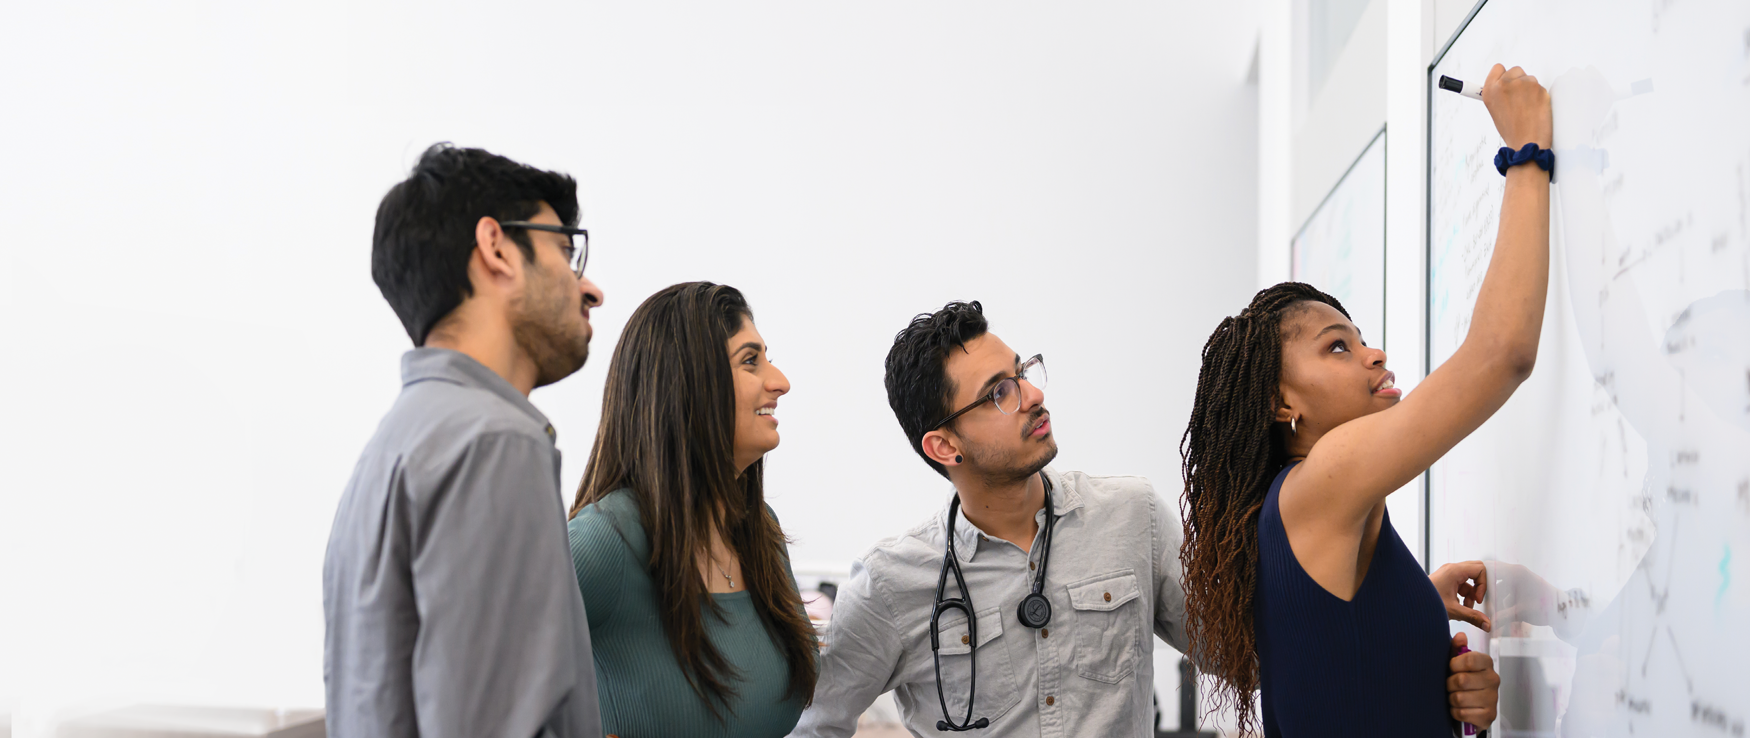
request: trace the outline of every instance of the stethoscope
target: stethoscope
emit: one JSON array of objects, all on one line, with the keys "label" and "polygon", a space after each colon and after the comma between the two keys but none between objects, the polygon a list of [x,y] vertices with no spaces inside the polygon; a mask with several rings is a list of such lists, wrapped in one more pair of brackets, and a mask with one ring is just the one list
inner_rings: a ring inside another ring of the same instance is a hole
[{"label": "stethoscope", "polygon": [[[979,642],[970,596],[955,551],[955,520],[958,514],[960,501],[957,493],[951,503],[948,513],[946,553],[935,593],[930,624],[930,640],[934,659],[938,696],[941,703],[944,719],[935,724],[938,731],[962,731],[987,728],[990,723],[988,718],[973,719],[973,702],[976,692],[976,652]],[[967,617],[970,676],[965,720],[959,724],[953,721],[946,703],[941,676],[939,619],[945,612],[959,610]],[[1050,620],[1051,606],[1043,591],[1055,520],[1049,480],[1041,473],[1045,488],[1045,532],[1039,566],[1030,592],[1018,606],[1017,618],[1024,626],[1035,629],[1043,628]],[[950,599],[944,597],[948,574],[951,570],[962,597]]]}]

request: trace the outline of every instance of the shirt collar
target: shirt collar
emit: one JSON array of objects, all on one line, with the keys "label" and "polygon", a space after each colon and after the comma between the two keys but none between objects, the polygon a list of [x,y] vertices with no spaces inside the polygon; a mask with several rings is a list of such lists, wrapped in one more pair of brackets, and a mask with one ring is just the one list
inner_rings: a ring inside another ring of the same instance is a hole
[{"label": "shirt collar", "polygon": [[422,347],[407,351],[401,358],[401,369],[404,388],[418,382],[431,380],[451,382],[463,386],[487,390],[523,412],[542,426],[550,440],[556,441],[556,431],[546,417],[525,396],[500,375],[466,354],[450,349]]},{"label": "shirt collar", "polygon": [[[1079,491],[1062,475],[1050,467],[1046,467],[1043,472],[1050,483],[1050,494],[1055,517],[1061,519],[1071,512],[1083,506],[1083,498]],[[955,528],[955,553],[962,563],[969,563],[974,559],[982,531],[966,518],[963,509],[956,513]],[[949,509],[952,505],[953,496],[958,493],[952,486],[949,501],[937,516],[945,535]],[[1044,521],[1043,507],[1036,515],[1036,522],[1043,527]]]}]

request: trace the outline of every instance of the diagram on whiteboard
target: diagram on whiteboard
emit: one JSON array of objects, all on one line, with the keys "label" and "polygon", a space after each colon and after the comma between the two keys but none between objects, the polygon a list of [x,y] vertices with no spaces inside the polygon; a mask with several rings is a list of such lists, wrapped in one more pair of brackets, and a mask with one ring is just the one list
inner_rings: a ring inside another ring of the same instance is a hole
[{"label": "diagram on whiteboard", "polygon": [[[1683,0],[1490,0],[1461,31],[1429,76],[1481,80],[1496,61],[1523,67],[1550,88],[1555,119],[1556,183],[1552,191],[1551,286],[1536,371],[1500,412],[1429,471],[1432,562],[1489,559],[1495,629],[1488,639],[1504,679],[1498,733],[1509,736],[1745,736],[1750,724],[1750,396],[1750,3]],[[1462,341],[1495,238],[1503,181],[1491,162],[1500,143],[1484,105],[1436,90],[1430,100],[1429,181],[1429,345],[1433,366],[1445,361]]]}]

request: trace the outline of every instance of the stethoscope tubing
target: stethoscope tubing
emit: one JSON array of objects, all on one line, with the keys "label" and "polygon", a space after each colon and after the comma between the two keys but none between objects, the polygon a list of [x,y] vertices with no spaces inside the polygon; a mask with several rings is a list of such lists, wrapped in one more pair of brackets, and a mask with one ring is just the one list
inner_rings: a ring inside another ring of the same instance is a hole
[{"label": "stethoscope tubing", "polygon": [[[960,501],[957,492],[948,511],[946,551],[933,601],[929,633],[936,676],[936,686],[944,717],[936,726],[939,731],[965,731],[988,727],[990,721],[986,718],[973,719],[977,669],[976,656],[978,644],[977,625],[970,594],[957,558],[955,547],[955,520],[958,516]],[[967,643],[970,669],[966,715],[962,722],[954,722],[950,714],[941,677],[939,617],[950,611],[959,611],[966,615],[968,627]],[[1048,625],[1050,618],[1049,602],[1043,594],[1055,524],[1050,481],[1040,472],[1045,485],[1045,532],[1039,566],[1029,595],[1024,598],[1018,610],[1018,618],[1023,625],[1037,629]],[[951,570],[961,594],[960,598],[945,598],[947,579]],[[1029,613],[1036,608],[1044,613],[1036,617]]]}]

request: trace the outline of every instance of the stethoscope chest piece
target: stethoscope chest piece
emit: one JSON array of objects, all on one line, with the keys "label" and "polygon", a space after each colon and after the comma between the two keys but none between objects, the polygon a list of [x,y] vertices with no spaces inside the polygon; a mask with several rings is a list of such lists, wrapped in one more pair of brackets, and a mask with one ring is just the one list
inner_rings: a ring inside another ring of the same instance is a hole
[{"label": "stethoscope chest piece", "polygon": [[1042,628],[1049,623],[1051,612],[1051,606],[1049,601],[1042,593],[1034,592],[1027,595],[1020,603],[1017,615],[1019,622],[1026,627],[1037,629]]},{"label": "stethoscope chest piece", "polygon": [[[958,516],[960,501],[957,493],[948,510],[946,533],[946,550],[935,593],[930,622],[930,642],[936,675],[936,688],[945,719],[937,722],[937,731],[952,732],[983,729],[991,725],[988,718],[973,718],[976,693],[977,657],[982,642],[977,633],[977,617],[973,610],[970,592],[965,581],[954,546],[955,520]],[[967,652],[969,668],[965,719],[956,722],[950,715],[941,678],[940,619],[946,612],[962,612],[967,620],[967,633],[963,642],[971,645]],[[1045,488],[1045,529],[1038,569],[1029,594],[1019,604],[1017,616],[1022,625],[1035,629],[1043,628],[1050,620],[1052,606],[1043,592],[1055,520],[1049,480],[1041,473]],[[958,598],[946,598],[946,589],[950,573],[961,594]]]}]

